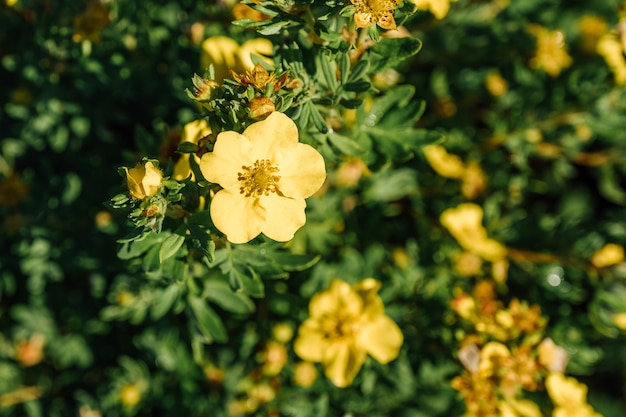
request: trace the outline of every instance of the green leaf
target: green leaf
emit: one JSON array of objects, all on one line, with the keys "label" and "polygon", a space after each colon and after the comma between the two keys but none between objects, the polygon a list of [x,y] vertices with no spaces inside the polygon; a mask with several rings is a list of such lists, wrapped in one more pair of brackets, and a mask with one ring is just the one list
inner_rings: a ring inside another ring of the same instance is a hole
[{"label": "green leaf", "polygon": [[227,341],[227,333],[222,321],[215,311],[212,309],[204,299],[197,297],[191,297],[189,300],[189,304],[195,318],[196,318],[199,329],[206,338],[212,341],[223,342]]},{"label": "green leaf", "polygon": [[253,297],[264,297],[264,285],[260,278],[252,268],[247,268],[251,276],[240,270],[237,266],[233,265],[229,271],[229,283],[233,291],[241,290],[243,293]]},{"label": "green leaf", "polygon": [[368,81],[353,81],[355,82],[350,82],[343,86],[346,91],[357,92],[365,92],[369,90],[372,84]]},{"label": "green leaf", "polygon": [[178,145],[177,150],[178,153],[195,153],[197,152],[199,148],[197,144],[190,142],[183,142]]},{"label": "green leaf", "polygon": [[354,66],[346,82],[347,83],[355,82],[360,80],[364,76],[367,74],[369,67],[369,62],[366,60],[359,60]]},{"label": "green leaf", "polygon": [[314,265],[321,259],[320,255],[308,255],[294,254],[286,252],[274,252],[270,255],[273,260],[281,266],[283,270],[288,271],[302,271],[310,268]]},{"label": "green leaf", "polygon": [[371,72],[379,72],[384,69],[397,65],[408,58],[418,53],[422,47],[422,43],[419,39],[411,37],[406,37],[402,38],[381,38],[380,41],[371,48],[371,58],[370,62],[372,67]]},{"label": "green leaf", "polygon": [[254,311],[255,307],[253,302],[245,295],[241,293],[234,293],[227,283],[216,281],[207,281],[205,284],[204,296],[210,301],[218,305],[226,311],[238,314],[248,314]]},{"label": "green leaf", "polygon": [[364,149],[354,140],[347,137],[334,132],[331,132],[328,136],[330,143],[344,154],[349,155],[359,155],[364,153]]},{"label": "green leaf", "polygon": [[161,263],[167,259],[175,255],[178,250],[180,249],[184,242],[185,236],[180,235],[176,234],[172,234],[166,238],[161,247],[159,253],[159,259]]},{"label": "green leaf", "polygon": [[335,65],[331,62],[330,58],[330,54],[326,53],[320,53],[318,56],[318,61],[319,65],[318,67],[321,71],[325,82],[327,86],[331,91],[335,92],[337,89],[337,85],[336,72]]},{"label": "green leaf", "polygon": [[315,127],[319,132],[324,133],[328,133],[328,126],[326,122],[316,106],[309,100],[306,105],[308,106],[310,113],[310,118]]},{"label": "green leaf", "polygon": [[166,288],[155,291],[154,299],[150,311],[152,320],[157,320],[165,315],[172,307],[178,298],[180,294],[181,287],[178,283],[173,283]]}]

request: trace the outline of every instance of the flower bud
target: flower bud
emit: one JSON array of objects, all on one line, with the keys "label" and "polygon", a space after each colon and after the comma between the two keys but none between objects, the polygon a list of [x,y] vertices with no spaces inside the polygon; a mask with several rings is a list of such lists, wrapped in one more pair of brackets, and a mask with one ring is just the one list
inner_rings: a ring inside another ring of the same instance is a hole
[{"label": "flower bud", "polygon": [[148,161],[144,165],[138,164],[132,169],[125,168],[127,184],[130,194],[134,199],[141,200],[154,195],[158,192],[161,187],[162,174],[160,170],[154,166],[152,162]]}]

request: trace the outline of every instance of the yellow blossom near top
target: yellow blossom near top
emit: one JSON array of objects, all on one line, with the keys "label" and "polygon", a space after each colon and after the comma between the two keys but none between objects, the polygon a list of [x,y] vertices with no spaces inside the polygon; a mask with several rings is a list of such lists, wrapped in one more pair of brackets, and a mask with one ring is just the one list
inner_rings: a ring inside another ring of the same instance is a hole
[{"label": "yellow blossom near top", "polygon": [[135,167],[130,169],[124,168],[126,175],[126,181],[131,197],[138,200],[142,200],[148,197],[155,195],[161,187],[162,173],[159,169],[155,167],[150,160],[143,165],[138,163]]},{"label": "yellow blossom near top", "polygon": [[575,378],[565,376],[559,372],[552,372],[548,374],[545,383],[546,389],[555,407],[552,414],[553,417],[603,417],[595,411],[586,401],[587,391],[587,386],[579,382]]},{"label": "yellow blossom near top", "polygon": [[293,238],[295,232],[305,224],[305,199],[314,194],[324,183],[326,176],[324,159],[318,151],[306,144],[299,143],[297,125],[284,113],[274,112],[264,120],[250,125],[242,134],[232,131],[222,132],[217,137],[213,152],[205,153],[200,160],[200,169],[207,180],[223,187],[213,198],[210,209],[213,224],[233,243],[246,243],[262,233],[277,241],[287,241]]},{"label": "yellow blossom near top", "polygon": [[487,237],[487,232],[482,224],[483,212],[481,207],[472,203],[463,203],[455,208],[446,209],[440,216],[440,222],[454,237],[463,248],[480,256],[485,260],[496,261],[506,257],[507,249],[500,243],[492,239]]},{"label": "yellow blossom near top", "polygon": [[396,25],[394,17],[394,13],[401,0],[350,0],[356,7],[354,18],[356,26],[360,28],[365,28],[374,23],[384,29],[391,30],[396,29]]},{"label": "yellow blossom near top", "polygon": [[618,264],[624,261],[625,257],[624,248],[618,244],[608,243],[593,254],[591,258],[591,262],[594,266],[599,268],[606,267]]},{"label": "yellow blossom near top", "polygon": [[615,84],[622,85],[626,83],[626,60],[624,57],[624,50],[622,45],[615,34],[606,34],[600,38],[596,45],[596,50],[604,59],[609,68],[614,74]]},{"label": "yellow blossom near top", "polygon": [[272,54],[273,50],[273,45],[268,39],[260,38],[249,40],[240,45],[235,40],[225,36],[210,37],[203,41],[200,61],[202,68],[207,68],[212,64],[215,72],[214,80],[220,83],[230,75],[230,69],[238,73],[243,73],[253,68],[254,64],[252,60],[252,55],[257,56],[272,65],[272,60],[266,57]]},{"label": "yellow blossom near top", "polygon": [[448,153],[445,147],[435,144],[423,146],[423,151],[427,161],[434,171],[446,178],[460,179],[464,175],[466,167],[461,158],[456,155]]},{"label": "yellow blossom near top", "polygon": [[456,0],[412,0],[410,1],[416,5],[418,10],[428,10],[438,19],[443,19],[448,13],[450,9],[450,3]]},{"label": "yellow blossom near top", "polygon": [[539,25],[529,25],[528,31],[537,38],[537,47],[535,55],[530,61],[530,65],[535,68],[539,68],[543,70],[552,77],[558,76],[562,70],[568,67],[572,64],[572,59],[566,49],[565,41],[563,32],[559,31],[550,31],[546,28]]},{"label": "yellow blossom near top", "polygon": [[343,280],[334,279],[327,290],[317,293],[311,300],[309,306],[309,318],[300,326],[294,348],[297,355],[306,361],[322,363],[326,375],[337,387],[346,387],[352,383],[368,354],[383,365],[397,358],[404,339],[401,331],[397,324],[384,314],[384,306],[378,294],[381,284],[373,278],[367,278],[351,286]]},{"label": "yellow blossom near top", "polygon": [[[187,142],[198,144],[198,141],[206,137],[212,133],[206,119],[198,119],[184,125],[180,143]],[[191,155],[185,152],[174,165],[172,178],[178,181],[181,181],[193,174],[191,170],[189,159]],[[200,159],[195,155],[193,155],[194,159],[199,163]]]}]

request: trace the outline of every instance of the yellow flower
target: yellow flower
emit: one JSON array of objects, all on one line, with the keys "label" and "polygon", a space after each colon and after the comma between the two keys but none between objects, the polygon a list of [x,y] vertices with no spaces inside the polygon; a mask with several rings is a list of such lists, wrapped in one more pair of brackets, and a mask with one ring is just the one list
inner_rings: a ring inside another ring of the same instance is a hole
[{"label": "yellow flower", "polygon": [[537,38],[537,47],[535,56],[532,58],[530,63],[532,67],[542,69],[552,77],[558,76],[562,70],[568,67],[572,64],[572,58],[567,52],[563,32],[559,31],[551,31],[539,25],[530,25],[528,31]]},{"label": "yellow flower", "polygon": [[624,313],[617,313],[612,315],[612,320],[615,325],[616,326],[621,330],[626,330],[626,312],[622,312]]},{"label": "yellow flower", "polygon": [[542,417],[542,414],[538,405],[531,401],[526,399],[516,399],[508,397],[497,405],[500,412],[500,417]]},{"label": "yellow flower", "polygon": [[314,364],[310,362],[302,361],[297,363],[294,367],[294,374],[293,378],[296,385],[306,388],[312,386],[315,381],[317,377],[317,370]]},{"label": "yellow flower", "polygon": [[127,185],[131,196],[135,199],[140,200],[150,197],[156,194],[161,187],[162,174],[160,170],[154,166],[152,162],[148,161],[144,165],[138,164],[132,169],[125,168]]},{"label": "yellow flower", "polygon": [[450,232],[463,248],[480,256],[486,260],[495,261],[505,258],[507,250],[503,245],[496,241],[487,237],[487,232],[482,223],[483,211],[481,207],[472,203],[464,203],[454,208],[448,209],[443,212],[440,217],[440,221],[445,228]]},{"label": "yellow flower", "polygon": [[202,50],[200,59],[202,68],[207,68],[212,64],[215,71],[215,76],[214,80],[221,83],[225,79],[229,77],[231,69],[238,73],[242,73],[253,68],[254,64],[252,60],[252,55],[256,55],[271,64],[273,62],[265,56],[272,54],[273,48],[272,42],[264,38],[252,39],[247,41],[240,46],[235,40],[224,36],[208,37],[201,45]]},{"label": "yellow flower", "polygon": [[485,86],[489,93],[495,97],[499,97],[505,94],[508,90],[508,86],[507,82],[497,70],[495,71],[491,71],[487,76],[485,80]]},{"label": "yellow flower", "polygon": [[331,282],[328,289],[317,294],[311,300],[309,306],[310,317],[301,325],[294,346],[295,353],[306,361],[322,363],[327,377],[338,387],[346,387],[351,383],[363,364],[368,354],[383,365],[396,358],[403,343],[403,335],[397,324],[384,314],[384,306],[378,294],[381,284],[373,278],[368,278],[352,286],[342,280],[336,279]]},{"label": "yellow flower", "polygon": [[555,407],[552,416],[555,417],[601,417],[601,415],[595,412],[591,406],[586,402],[587,390],[587,386],[570,377],[565,377],[562,373],[556,372],[551,372],[547,377],[545,383],[547,391]]},{"label": "yellow flower", "polygon": [[569,357],[564,348],[555,344],[551,338],[544,338],[537,348],[538,360],[540,364],[550,371],[553,372],[562,372],[565,370]]},{"label": "yellow flower", "polygon": [[120,388],[119,394],[120,400],[123,405],[128,408],[132,408],[140,402],[142,397],[141,391],[136,385],[128,384]]},{"label": "yellow flower", "polygon": [[427,161],[434,171],[446,178],[460,179],[464,176],[466,167],[462,160],[458,156],[448,153],[444,146],[432,144],[434,145],[430,145],[424,146],[423,151]]},{"label": "yellow flower", "polygon": [[92,0],[87,5],[83,13],[73,18],[74,32],[72,39],[75,42],[80,42],[86,40],[96,43],[100,42],[101,38],[101,31],[110,23],[109,11],[108,6],[99,0]]},{"label": "yellow flower", "polygon": [[[211,134],[210,127],[205,119],[199,119],[186,124],[183,128],[183,131],[181,139],[181,143],[186,142],[197,144],[202,139]],[[174,165],[172,178],[179,181],[186,179],[191,174],[193,175],[191,171],[189,159],[191,154],[184,153]],[[193,156],[199,164],[199,159],[196,155]]]},{"label": "yellow flower", "polygon": [[625,255],[623,247],[617,244],[609,243],[604,246],[598,250],[592,255],[591,262],[594,266],[600,268],[615,265],[624,261]]},{"label": "yellow flower", "polygon": [[362,28],[368,27],[373,23],[375,23],[383,29],[391,30],[396,29],[396,24],[393,15],[397,6],[402,0],[351,0],[352,4],[356,6],[356,11],[354,15],[355,22],[357,27]]},{"label": "yellow flower", "polygon": [[452,0],[410,0],[415,4],[419,10],[428,10],[438,19],[443,19],[448,13],[450,8],[450,4]]},{"label": "yellow flower", "polygon": [[217,137],[213,152],[203,155],[200,162],[200,169],[207,180],[223,187],[213,198],[210,209],[214,225],[233,243],[246,243],[262,233],[277,241],[287,241],[293,238],[294,233],[305,224],[305,199],[315,193],[322,185],[326,177],[324,160],[320,153],[312,147],[298,142],[298,130],[294,122],[282,113],[274,112],[264,120],[250,125],[242,134],[232,131],[222,132]]},{"label": "yellow flower", "polygon": [[626,83],[626,59],[624,58],[622,45],[615,35],[611,34],[606,34],[600,38],[596,45],[596,50],[604,59],[609,68],[614,73],[614,79],[616,84],[621,85]]}]

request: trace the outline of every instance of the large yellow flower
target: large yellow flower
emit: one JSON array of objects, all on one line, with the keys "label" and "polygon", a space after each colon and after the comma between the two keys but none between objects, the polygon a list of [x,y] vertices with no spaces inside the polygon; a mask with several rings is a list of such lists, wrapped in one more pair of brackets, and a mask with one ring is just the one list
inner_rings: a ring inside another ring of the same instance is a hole
[{"label": "large yellow flower", "polygon": [[483,259],[491,261],[497,261],[505,258],[507,250],[503,245],[495,240],[488,237],[487,232],[482,224],[483,212],[481,207],[472,203],[464,203],[454,208],[448,209],[443,212],[440,217],[440,221],[445,228],[450,232],[463,248],[482,257]]},{"label": "large yellow flower", "polygon": [[255,55],[272,65],[272,61],[265,56],[272,55],[273,47],[272,42],[265,38],[252,39],[247,41],[240,45],[233,39],[223,36],[214,36],[206,39],[201,45],[202,49],[200,60],[202,68],[207,68],[212,64],[215,71],[215,81],[221,82],[230,75],[230,69],[238,73],[242,73],[253,68],[254,64],[252,60],[252,55]]},{"label": "large yellow flower", "polygon": [[368,354],[383,365],[396,358],[403,343],[403,335],[397,324],[384,314],[384,306],[378,294],[381,284],[373,278],[368,278],[352,286],[342,280],[336,279],[331,282],[328,289],[317,294],[311,300],[309,306],[310,317],[301,325],[294,346],[295,353],[306,361],[322,363],[327,377],[338,387],[346,387],[351,383],[363,364]]},{"label": "large yellow flower", "polygon": [[126,175],[127,184],[130,194],[134,199],[141,200],[154,195],[158,192],[161,187],[162,175],[161,171],[154,166],[152,162],[148,161],[144,165],[138,164],[132,169],[124,168]]},{"label": "large yellow flower", "polygon": [[294,122],[282,113],[274,112],[264,120],[250,125],[242,134],[232,131],[222,132],[217,137],[213,152],[203,155],[200,164],[201,171],[207,180],[223,187],[213,198],[210,210],[213,223],[233,243],[246,243],[261,233],[277,241],[287,241],[293,238],[294,233],[305,224],[305,199],[315,193],[322,185],[326,177],[324,158],[313,147],[298,142],[298,130]]}]

